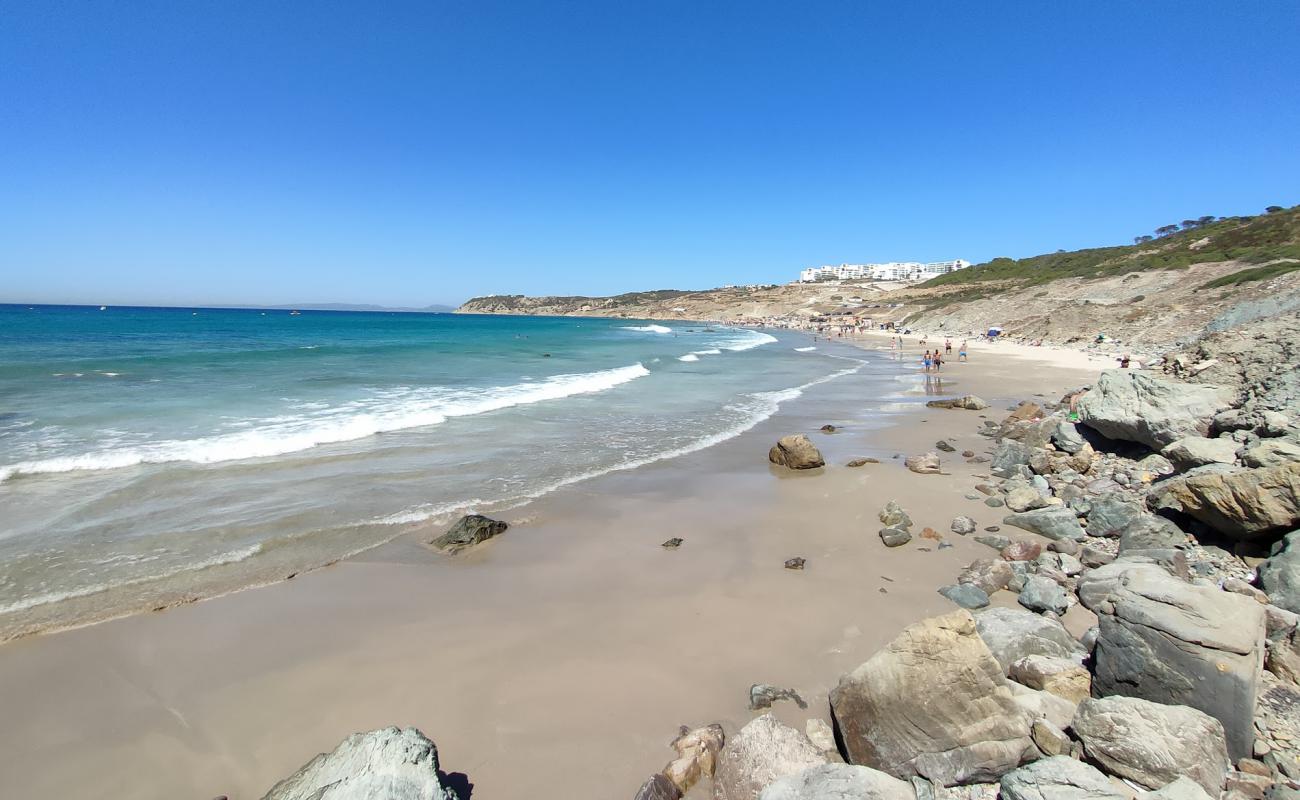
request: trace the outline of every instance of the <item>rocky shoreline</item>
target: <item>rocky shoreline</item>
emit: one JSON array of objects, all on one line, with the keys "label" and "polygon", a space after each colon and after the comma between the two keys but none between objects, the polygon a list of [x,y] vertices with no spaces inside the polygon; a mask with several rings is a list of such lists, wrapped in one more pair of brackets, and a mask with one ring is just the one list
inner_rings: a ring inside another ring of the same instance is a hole
[{"label": "rocky shoreline", "polygon": [[[859,667],[844,674],[828,696],[831,725],[813,716],[802,731],[783,723],[770,710],[774,703],[804,704],[796,690],[758,685],[750,688],[750,709],[765,712],[732,733],[719,724],[681,731],[671,744],[674,757],[632,794],[639,800],[713,795],[718,800],[790,800],[812,798],[1175,798],[1258,800],[1300,797],[1300,531],[1300,431],[1276,392],[1177,382],[1143,372],[1117,370],[1057,401],[1026,401],[996,416],[977,397],[932,403],[946,414],[968,414],[991,443],[986,455],[964,452],[965,461],[987,467],[968,496],[1005,515],[981,534],[970,516],[954,517],[949,533],[974,538],[991,548],[940,590],[957,610],[912,624]],[[435,747],[417,731],[392,728],[354,736],[276,786],[266,799],[383,797],[444,798],[463,796],[454,779],[439,771]],[[808,437],[794,434],[771,448],[773,468],[800,470],[825,462]],[[892,501],[881,510],[879,536],[886,547],[911,541],[913,524],[907,510]],[[941,480],[944,447],[908,459],[919,480]],[[1060,620],[1085,612],[1096,622],[1076,637]],[[918,535],[944,546],[944,536],[929,528]]]}]

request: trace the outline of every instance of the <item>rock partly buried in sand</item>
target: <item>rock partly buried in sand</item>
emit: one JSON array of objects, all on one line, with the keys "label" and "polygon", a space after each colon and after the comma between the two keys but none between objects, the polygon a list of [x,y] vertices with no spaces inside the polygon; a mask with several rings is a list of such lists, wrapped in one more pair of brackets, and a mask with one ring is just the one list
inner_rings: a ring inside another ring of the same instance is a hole
[{"label": "rock partly buried in sand", "polygon": [[679,792],[684,794],[702,778],[714,776],[717,759],[725,743],[725,733],[718,723],[691,730],[682,725],[681,734],[670,744],[679,755],[662,770],[662,774],[668,778]]},{"label": "rock partly buried in sand", "polygon": [[769,461],[774,464],[797,470],[818,468],[824,466],[825,462],[820,452],[807,436],[802,434],[796,434],[783,437],[769,450]]},{"label": "rock partly buried in sand", "polygon": [[916,800],[917,795],[910,784],[882,772],[861,766],[842,764],[824,764],[777,780],[761,792],[759,800]]},{"label": "rock partly buried in sand", "polygon": [[794,689],[782,688],[764,684],[752,684],[749,693],[749,709],[752,711],[770,708],[775,701],[786,700],[792,701],[801,709],[807,709],[807,704]]},{"label": "rock partly buried in sand", "polygon": [[453,554],[494,537],[507,530],[509,524],[482,515],[473,514],[464,516],[454,524],[448,532],[429,543],[436,548]]},{"label": "rock partly buried in sand", "polygon": [[1274,467],[1208,472],[1170,479],[1153,488],[1149,504],[1154,508],[1180,511],[1232,538],[1244,540],[1258,538],[1272,531],[1288,529],[1300,523],[1300,463],[1293,462]]},{"label": "rock partly buried in sand", "polygon": [[955,452],[956,448],[951,444],[944,440],[940,440],[935,443],[936,450],[937,449],[944,452]]},{"label": "rock partly buried in sand", "polygon": [[290,777],[276,784],[262,800],[367,800],[372,797],[387,800],[456,800],[455,794],[441,783],[436,745],[417,729],[391,727],[349,736],[333,752],[318,755]]},{"label": "rock partly buried in sand", "polygon": [[1162,381],[1140,371],[1126,370],[1110,370],[1103,372],[1095,387],[1075,404],[1082,423],[1109,438],[1138,442],[1158,451],[1186,436],[1206,436],[1210,431],[1213,417],[1230,406],[1218,387]]},{"label": "rock partly buried in sand", "polygon": [[970,610],[974,610],[988,606],[990,601],[987,593],[977,585],[960,583],[953,585],[945,586],[938,590],[939,593],[961,607]]},{"label": "rock partly buried in sand", "polygon": [[680,800],[682,793],[667,776],[661,773],[656,773],[643,784],[634,796],[634,800]]},{"label": "rock partly buried in sand", "polygon": [[821,426],[820,431],[824,433],[835,433],[837,429],[835,425],[829,424]]},{"label": "rock partly buried in sand", "polygon": [[789,570],[804,570],[807,561],[802,557],[794,557],[786,560],[784,563],[784,567]]},{"label": "rock partly buried in sand", "polygon": [[1258,569],[1260,584],[1274,605],[1291,612],[1300,614],[1300,531],[1295,531],[1290,533],[1280,542],[1275,545],[1271,556]]},{"label": "rock partly buried in sand", "polygon": [[908,530],[900,526],[890,526],[879,530],[879,535],[883,543],[888,547],[899,547],[911,541],[912,535]]},{"label": "rock partly buried in sand", "polygon": [[930,408],[976,410],[983,410],[989,407],[988,403],[976,396],[972,395],[966,395],[959,398],[928,401],[925,405]]},{"label": "rock partly buried in sand", "polygon": [[1092,767],[1064,755],[1058,755],[1036,761],[1003,776],[1000,782],[1000,796],[1004,800],[1124,800],[1130,795],[1118,791],[1104,774]]},{"label": "rock partly buried in sand", "polygon": [[969,516],[962,515],[953,519],[950,528],[952,532],[962,536],[974,533],[977,529],[977,523]]},{"label": "rock partly buried in sand", "polygon": [[913,524],[911,518],[896,500],[890,499],[885,506],[878,514],[878,519],[882,524],[892,527],[910,528]]},{"label": "rock partly buried in sand", "polygon": [[940,474],[940,458],[936,453],[931,452],[921,455],[908,456],[905,461],[905,466],[910,470],[919,474]]},{"label": "rock partly buried in sand", "polygon": [[714,797],[718,800],[756,800],[763,789],[782,777],[799,773],[808,768],[827,763],[824,755],[803,733],[779,722],[770,714],[765,714],[750,721],[727,743],[718,759],[714,782]]},{"label": "rock partly buried in sand", "polygon": [[1113,774],[1136,782],[1149,789],[1160,788],[1181,776],[1189,777],[1207,791],[1217,796],[1230,766],[1222,724],[1212,717],[1188,706],[1167,705],[1129,697],[1108,697],[1081,702],[1071,727],[1082,743],[1087,757]]},{"label": "rock partly buried in sand", "polygon": [[1093,655],[1093,687],[1098,696],[1123,695],[1173,705],[1187,705],[1215,717],[1224,727],[1230,756],[1235,759],[1250,756],[1255,733],[1253,722],[1260,668],[1264,656],[1265,610],[1256,600],[1211,586],[1196,585],[1172,576],[1156,564],[1121,560],[1085,573],[1079,580],[1078,593],[1081,602],[1098,616],[1099,632]]},{"label": "rock partly buried in sand", "polygon": [[849,760],[900,778],[925,777],[947,786],[997,778],[1037,754],[1030,735],[1031,716],[1012,699],[1001,668],[978,635],[970,612],[962,610],[911,625],[901,635],[852,672],[843,676],[829,698]]},{"label": "rock partly buried in sand", "polygon": [[867,457],[869,458],[857,458],[850,461],[845,465],[848,467],[852,467],[854,468],[863,466],[867,464],[872,464],[879,463],[878,459]]},{"label": "rock partly buried in sand", "polygon": [[678,537],[674,537],[663,542],[661,546],[666,549],[676,549],[682,545],[684,540]]}]

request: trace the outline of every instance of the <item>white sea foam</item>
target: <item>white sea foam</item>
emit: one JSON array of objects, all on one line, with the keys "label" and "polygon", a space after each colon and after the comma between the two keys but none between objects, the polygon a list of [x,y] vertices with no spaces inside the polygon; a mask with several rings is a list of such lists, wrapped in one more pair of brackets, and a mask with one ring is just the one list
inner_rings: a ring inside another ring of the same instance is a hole
[{"label": "white sea foam", "polygon": [[699,360],[699,357],[693,353],[689,353],[679,357],[678,360],[684,362],[695,362]]},{"label": "white sea foam", "polygon": [[723,349],[735,352],[748,350],[778,341],[776,337],[763,332],[746,329],[738,329],[749,335],[739,341],[720,344]]},{"label": "white sea foam", "polygon": [[719,349],[713,348],[704,350],[694,351],[694,354],[699,355],[720,355],[722,351]]},{"label": "white sea foam", "polygon": [[815,351],[817,348],[814,346],[808,346],[804,347],[800,347],[794,348],[795,352],[806,352]]},{"label": "white sea foam", "polygon": [[660,334],[672,333],[672,329],[665,326],[654,324],[643,326],[622,326],[622,329],[641,332],[646,332]]},{"label": "white sea foam", "polygon": [[[740,411],[744,416],[733,426],[672,449],[571,476],[523,494],[493,503],[493,507],[502,510],[519,506],[567,486],[615,472],[630,470],[668,459],[675,458],[708,448],[743,434],[777,413],[782,403],[798,398],[809,388],[858,372],[869,362],[845,357],[840,357],[855,362],[855,366],[840,370],[798,386],[780,390],[751,394],[747,402],[729,407]],[[380,521],[389,524],[409,524],[428,520],[450,511],[480,506],[482,501],[475,500],[457,504],[447,504],[431,507],[418,507],[395,514]]]},{"label": "white sea foam", "polygon": [[441,388],[400,389],[376,393],[374,397],[323,412],[261,421],[249,429],[188,440],[163,441],[154,444],[17,463],[0,467],[0,483],[16,475],[124,468],[144,463],[188,462],[202,464],[275,456],[304,450],[320,445],[350,441],[377,434],[440,424],[450,417],[470,416],[511,407],[604,391],[651,373],[641,363],[588,373],[556,375],[542,380],[486,389],[449,391]]}]

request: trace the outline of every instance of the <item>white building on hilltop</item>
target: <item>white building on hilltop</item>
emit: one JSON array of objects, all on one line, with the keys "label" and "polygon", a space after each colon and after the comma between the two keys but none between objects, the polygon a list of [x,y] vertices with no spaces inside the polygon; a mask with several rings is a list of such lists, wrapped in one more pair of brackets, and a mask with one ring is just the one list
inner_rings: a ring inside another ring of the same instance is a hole
[{"label": "white building on hilltop", "polygon": [[970,262],[960,259],[937,262],[925,264],[918,262],[896,262],[861,264],[846,264],[808,268],[801,271],[799,280],[806,283],[833,280],[916,281],[928,280],[939,275],[970,267]]}]

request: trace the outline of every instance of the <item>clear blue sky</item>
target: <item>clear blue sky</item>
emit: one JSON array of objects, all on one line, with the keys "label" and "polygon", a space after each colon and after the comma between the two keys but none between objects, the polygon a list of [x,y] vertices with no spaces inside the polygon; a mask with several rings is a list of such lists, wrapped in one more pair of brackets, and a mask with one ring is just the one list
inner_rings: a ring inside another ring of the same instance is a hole
[{"label": "clear blue sky", "polygon": [[1300,200],[1300,2],[1268,2],[765,3],[761,2],[259,2],[0,0],[0,301],[187,304],[331,301],[419,305],[490,293],[587,293],[789,280],[804,266],[845,261],[971,259],[1125,242],[1160,225],[1206,214],[1244,214]]}]

